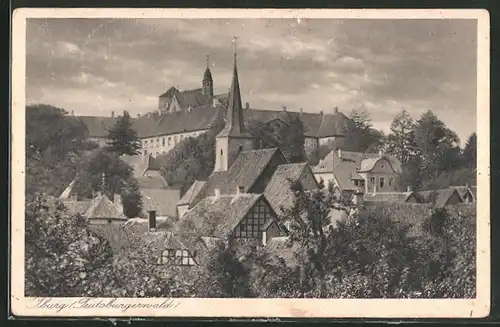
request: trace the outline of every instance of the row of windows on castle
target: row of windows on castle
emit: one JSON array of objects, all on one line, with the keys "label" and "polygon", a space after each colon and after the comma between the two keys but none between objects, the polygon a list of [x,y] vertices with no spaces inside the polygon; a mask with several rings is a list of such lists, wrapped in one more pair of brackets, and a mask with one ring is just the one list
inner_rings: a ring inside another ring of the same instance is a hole
[{"label": "row of windows on castle", "polygon": [[145,155],[150,154],[154,155],[166,152],[172,148],[178,143],[187,138],[192,137],[196,137],[205,132],[203,131],[197,131],[199,132],[184,133],[175,135],[146,139],[142,140],[142,146]]}]

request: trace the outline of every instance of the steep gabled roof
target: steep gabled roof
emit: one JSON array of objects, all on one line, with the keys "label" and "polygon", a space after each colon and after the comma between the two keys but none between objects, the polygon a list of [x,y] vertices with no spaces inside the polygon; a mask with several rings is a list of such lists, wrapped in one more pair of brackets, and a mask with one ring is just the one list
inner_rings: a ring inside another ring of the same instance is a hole
[{"label": "steep gabled roof", "polygon": [[119,158],[129,165],[134,171],[134,176],[136,177],[143,176],[147,170],[159,170],[158,166],[155,159],[150,155],[144,155],[138,154],[140,155],[123,155]]},{"label": "steep gabled roof", "polygon": [[205,197],[214,195],[215,189],[219,189],[220,194],[231,194],[236,193],[238,187],[243,187],[245,192],[249,192],[257,180],[262,174],[274,157],[281,157],[282,162],[286,164],[286,160],[280,150],[275,147],[270,149],[266,149],[247,151],[242,151],[227,171],[216,171],[211,174],[192,203],[195,204]]},{"label": "steep gabled roof", "polygon": [[206,181],[197,181],[195,180],[193,184],[191,186],[179,201],[177,205],[188,205],[192,203],[192,202],[203,187],[205,185]]},{"label": "steep gabled roof", "polygon": [[462,199],[464,199],[467,194],[467,193],[471,194],[474,199],[475,199],[475,196],[472,191],[470,187],[466,186],[450,186],[450,188],[455,189],[456,189]]},{"label": "steep gabled roof", "polygon": [[177,204],[180,198],[180,190],[174,189],[141,189],[141,192],[143,204],[143,212],[146,213],[151,210],[157,211],[157,216],[165,216],[175,218],[177,217]]},{"label": "steep gabled roof", "polygon": [[123,214],[119,208],[104,195],[100,195],[93,199],[90,205],[85,214],[86,219],[97,219],[101,218],[104,219],[108,219],[127,220],[128,218]]},{"label": "steep gabled roof", "polygon": [[283,206],[285,208],[289,208],[293,205],[294,197],[294,192],[291,188],[293,183],[299,182],[305,171],[310,169],[307,163],[296,163],[292,164],[286,164],[278,166],[267,186],[264,192],[266,198],[273,208],[276,213],[281,212],[280,208]]},{"label": "steep gabled roof", "polygon": [[179,92],[179,91],[176,87],[172,86],[165,92],[158,97],[161,98],[170,98],[175,94]]},{"label": "steep gabled roof", "polygon": [[423,197],[425,201],[433,200],[431,197],[434,193],[436,197],[434,200],[434,203],[437,207],[443,207],[447,205],[447,203],[451,197],[455,194],[456,194],[462,203],[462,199],[456,189],[450,188],[446,189],[430,190],[417,192],[419,195]]},{"label": "steep gabled roof", "polygon": [[413,192],[381,192],[379,193],[369,193],[364,195],[364,200],[370,202],[388,202],[392,203],[397,202],[406,202],[410,197],[410,196],[414,194]]},{"label": "steep gabled roof", "polygon": [[257,194],[241,193],[243,194],[224,195],[207,197],[200,202],[193,208],[186,212],[175,228],[175,232],[182,235],[193,234],[200,236],[206,236],[210,237],[223,238],[229,235],[256,203],[259,199],[263,198],[263,194]]}]

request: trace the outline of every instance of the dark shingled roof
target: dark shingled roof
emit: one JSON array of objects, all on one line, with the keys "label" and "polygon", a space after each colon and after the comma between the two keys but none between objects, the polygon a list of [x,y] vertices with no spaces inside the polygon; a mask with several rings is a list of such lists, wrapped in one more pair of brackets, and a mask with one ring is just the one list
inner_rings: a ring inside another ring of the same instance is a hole
[{"label": "dark shingled roof", "polygon": [[475,200],[475,196],[470,187],[466,186],[450,186],[450,188],[455,189],[456,189],[462,199],[464,199],[467,193],[470,193],[473,197]]},{"label": "dark shingled roof", "polygon": [[106,219],[111,219],[126,220],[128,219],[117,206],[104,195],[100,195],[92,200],[89,207],[85,213],[85,217],[88,219],[97,219],[101,218]]},{"label": "dark shingled roof", "polygon": [[165,216],[175,218],[177,217],[177,204],[180,198],[180,190],[174,189],[141,189],[141,192],[143,204],[143,212],[147,213],[147,212],[152,210],[156,211],[157,216]]},{"label": "dark shingled roof", "polygon": [[364,194],[364,199],[365,201],[374,202],[406,202],[413,193],[414,192],[381,192],[379,193],[372,193]]},{"label": "dark shingled roof", "polygon": [[428,201],[430,196],[435,193],[436,195],[435,203],[434,204],[438,207],[442,207],[446,206],[448,201],[453,195],[453,194],[457,194],[461,201],[462,201],[460,196],[456,189],[450,188],[445,189],[431,190],[417,192],[419,195],[423,197],[426,201]]},{"label": "dark shingled roof", "polygon": [[245,192],[249,192],[252,187],[272,160],[274,158],[280,156],[283,163],[287,162],[280,150],[276,148],[258,150],[246,151],[241,152],[231,166],[227,171],[216,171],[211,174],[192,203],[195,205],[203,198],[214,195],[215,189],[219,189],[221,194],[235,194],[239,187],[243,187]]},{"label": "dark shingled roof", "polygon": [[181,199],[178,203],[178,205],[184,205],[191,204],[192,202],[203,187],[205,185],[206,181],[194,181],[194,182]]},{"label": "dark shingled roof", "polygon": [[123,155],[119,158],[130,166],[134,171],[134,176],[136,177],[143,176],[147,170],[159,170],[158,164],[154,158],[150,155],[142,155]]},{"label": "dark shingled roof", "polygon": [[262,194],[252,194],[244,193],[236,195],[221,195],[217,197],[213,196],[205,198],[189,211],[187,211],[175,229],[175,233],[185,235],[194,234],[200,236],[206,236],[219,238],[223,238],[229,235],[256,203],[259,199],[264,198]]},{"label": "dark shingled roof", "polygon": [[277,213],[281,212],[281,207],[289,208],[293,205],[294,197],[294,193],[291,188],[293,183],[298,182],[306,169],[310,169],[307,163],[296,163],[294,164],[286,164],[278,166],[267,186],[264,192],[266,198]]},{"label": "dark shingled roof", "polygon": [[[142,138],[166,135],[178,133],[207,130],[218,117],[226,117],[227,95],[222,95],[219,99],[226,104],[216,106],[208,105],[192,108],[191,111],[180,111],[172,113],[165,113],[159,116],[151,115],[145,115],[138,118],[132,118],[133,122],[133,127],[137,132],[139,137]],[[304,126],[304,135],[307,137],[316,137],[321,138],[333,136],[342,136],[346,134],[348,130],[346,127],[350,122],[344,114],[340,113],[334,114],[302,113],[289,111],[288,115],[293,118],[299,118],[302,122]],[[80,120],[86,125],[89,132],[89,137],[106,137],[108,134],[107,129],[115,123],[117,118],[93,116],[79,116]],[[252,120],[260,121],[265,123],[278,118],[282,115],[281,111],[250,108],[243,111],[245,122]]]}]

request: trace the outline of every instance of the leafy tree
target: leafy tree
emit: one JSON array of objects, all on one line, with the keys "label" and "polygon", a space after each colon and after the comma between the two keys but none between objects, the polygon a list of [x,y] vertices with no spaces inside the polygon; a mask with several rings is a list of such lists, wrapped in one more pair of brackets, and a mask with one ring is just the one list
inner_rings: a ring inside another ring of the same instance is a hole
[{"label": "leafy tree", "polygon": [[116,154],[100,149],[92,153],[82,161],[79,169],[79,173],[76,179],[75,188],[76,194],[81,197],[91,198],[97,192],[103,192],[108,198],[112,200],[115,194],[121,195],[124,208],[124,213],[129,217],[137,217],[137,213],[142,211],[142,201],[137,182],[134,178],[132,168],[119,158]]},{"label": "leafy tree", "polygon": [[477,164],[477,137],[476,133],[472,133],[469,137],[464,148],[463,153],[463,157],[465,166],[475,168]]},{"label": "leafy tree", "polygon": [[110,128],[108,136],[108,142],[107,149],[110,151],[115,153],[120,156],[123,155],[135,155],[139,154],[139,149],[141,148],[141,144],[136,132],[132,127],[132,121],[130,116],[128,112],[124,111],[122,116],[120,116],[114,125]]},{"label": "leafy tree", "polygon": [[349,116],[350,124],[344,143],[344,149],[348,151],[363,152],[372,151],[370,152],[376,151],[383,146],[384,140],[383,132],[373,129],[370,116],[366,110],[362,108],[352,110]]},{"label": "leafy tree", "polygon": [[404,165],[410,162],[418,153],[414,138],[414,130],[415,124],[410,114],[405,109],[394,118],[390,128],[391,131],[388,137],[388,152],[400,160]]},{"label": "leafy tree", "polygon": [[87,229],[81,216],[69,216],[61,204],[40,197],[26,205],[25,228],[25,266],[25,290],[26,296],[45,297],[79,297],[88,296],[99,297],[120,295],[115,290],[119,289],[119,285],[114,277],[112,265],[112,251],[108,243]]},{"label": "leafy tree", "polygon": [[87,127],[75,117],[69,116],[65,110],[48,105],[32,105],[26,107],[26,192],[28,196],[43,192],[55,196],[59,195],[75,176],[79,157],[86,151],[96,146],[87,140]]},{"label": "leafy tree", "polygon": [[298,250],[295,254],[301,268],[299,287],[300,297],[325,297],[325,266],[327,243],[328,236],[331,230],[329,214],[334,202],[334,198],[330,192],[326,192],[322,189],[316,191],[308,192],[304,191],[299,185],[292,185],[295,192],[295,199],[291,208],[287,209],[283,209],[283,213],[279,218],[280,222],[286,225],[289,233],[288,238],[290,244],[298,246]]},{"label": "leafy tree", "polygon": [[443,122],[437,118],[437,116],[430,110],[425,113],[417,120],[415,128],[415,143],[421,152],[422,158],[422,170],[426,175],[435,177],[440,171],[445,171],[458,168],[459,160],[458,137],[454,132],[447,128]]}]

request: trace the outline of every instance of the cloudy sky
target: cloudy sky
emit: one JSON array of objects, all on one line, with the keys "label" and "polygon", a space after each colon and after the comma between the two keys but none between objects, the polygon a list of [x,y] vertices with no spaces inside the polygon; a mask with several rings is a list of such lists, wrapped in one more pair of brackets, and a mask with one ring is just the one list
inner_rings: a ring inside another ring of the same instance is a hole
[{"label": "cloudy sky", "polygon": [[231,38],[238,36],[238,65],[243,100],[253,107],[280,110],[284,105],[293,110],[332,112],[336,106],[346,114],[356,107],[366,107],[372,118],[374,126],[387,131],[395,114],[406,108],[416,119],[425,110],[432,109],[463,140],[476,129],[476,51],[477,37],[476,20],[329,20],[237,19],[231,20],[183,19],[30,19],[27,24],[26,61],[28,103],[46,103],[74,111],[76,115],[110,115],[111,111],[129,110],[133,115],[157,109],[157,97],[171,86],[178,86],[181,90],[200,87],[208,54],[216,92],[226,92],[230,86],[233,47]]}]

